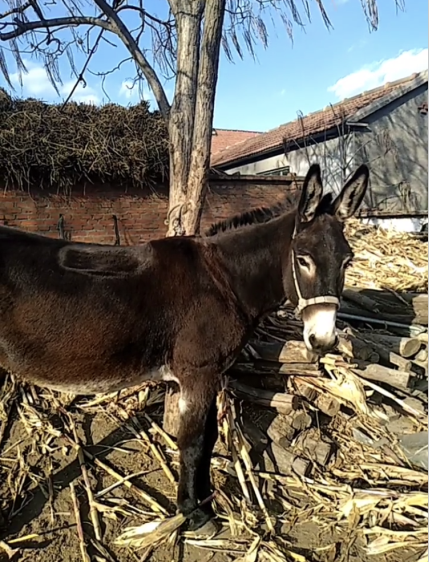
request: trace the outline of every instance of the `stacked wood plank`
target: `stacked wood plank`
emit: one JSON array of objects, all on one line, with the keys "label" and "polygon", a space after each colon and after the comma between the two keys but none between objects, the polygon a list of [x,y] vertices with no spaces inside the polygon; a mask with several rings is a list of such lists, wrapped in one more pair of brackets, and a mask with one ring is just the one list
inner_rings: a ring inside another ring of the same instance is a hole
[{"label": "stacked wood plank", "polygon": [[[325,379],[335,365],[345,368],[364,385],[375,384],[377,389],[373,407],[384,411],[383,390],[396,395],[399,401],[409,399],[415,405],[421,387],[420,396],[427,403],[420,408],[423,414],[428,401],[423,387],[427,379],[428,339],[427,335],[428,315],[428,294],[404,293],[398,296],[388,292],[347,288],[345,292],[339,315],[340,340],[336,352],[324,358],[320,358],[308,352],[302,339],[302,325],[294,319],[292,311],[285,308],[268,317],[230,371],[229,389],[234,395],[248,404],[269,409],[275,414],[270,424],[261,432],[249,418],[244,422],[250,443],[258,441],[258,452],[265,465],[281,473],[309,476],[313,470],[327,465],[335,455],[335,446],[318,428],[320,417],[333,418],[354,405],[319,386],[317,380]],[[399,430],[398,437],[403,437]]]}]

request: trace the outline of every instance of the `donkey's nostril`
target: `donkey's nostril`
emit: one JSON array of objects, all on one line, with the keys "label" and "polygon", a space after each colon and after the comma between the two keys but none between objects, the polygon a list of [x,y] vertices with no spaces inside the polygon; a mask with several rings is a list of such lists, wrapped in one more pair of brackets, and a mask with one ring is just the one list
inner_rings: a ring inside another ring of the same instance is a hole
[{"label": "donkey's nostril", "polygon": [[339,341],[338,336],[326,338],[319,339],[316,334],[309,334],[308,340],[312,350],[317,353],[323,354],[331,351],[337,347]]}]

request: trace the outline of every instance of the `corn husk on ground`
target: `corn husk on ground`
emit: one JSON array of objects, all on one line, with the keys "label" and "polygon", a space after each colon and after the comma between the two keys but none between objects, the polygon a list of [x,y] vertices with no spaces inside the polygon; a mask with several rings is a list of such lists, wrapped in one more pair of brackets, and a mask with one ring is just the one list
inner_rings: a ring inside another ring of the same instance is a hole
[{"label": "corn husk on ground", "polygon": [[[35,551],[43,562],[49,540],[75,544],[74,559],[64,546],[63,559],[109,561],[154,560],[177,557],[178,549],[185,548],[185,560],[208,560],[330,562],[350,559],[427,561],[428,475],[422,459],[428,451],[406,443],[427,433],[427,353],[427,325],[415,323],[413,335],[402,335],[401,327],[375,324],[370,320],[338,319],[344,340],[339,352],[325,356],[321,361],[305,362],[300,343],[302,326],[285,307],[265,320],[225,379],[225,387],[218,399],[220,439],[212,462],[215,508],[222,528],[216,536],[196,537],[185,532],[183,516],[175,514],[174,500],[178,471],[178,451],[175,441],[161,429],[164,388],[151,383],[116,395],[83,398],[56,394],[26,385],[18,385],[10,374],[0,380],[0,561],[17,559]],[[427,243],[411,237],[352,227],[352,243],[358,260],[348,274],[347,286],[379,290],[379,311],[378,319],[396,307],[402,317],[413,309],[402,290],[427,291]],[[384,367],[399,373],[393,386],[385,382],[385,370],[367,371],[372,359],[382,360],[368,342],[377,335],[417,340],[420,348],[398,366]],[[91,441],[85,428],[87,420],[96,420],[101,436]],[[313,541],[299,541],[299,534],[306,525],[311,525]],[[280,347],[284,349],[277,359],[263,353]],[[43,509],[45,526],[33,524]],[[386,292],[393,298],[384,309]],[[356,357],[357,351],[367,354],[364,360]],[[36,499],[44,508],[35,509]],[[354,347],[357,340],[365,345]]]}]

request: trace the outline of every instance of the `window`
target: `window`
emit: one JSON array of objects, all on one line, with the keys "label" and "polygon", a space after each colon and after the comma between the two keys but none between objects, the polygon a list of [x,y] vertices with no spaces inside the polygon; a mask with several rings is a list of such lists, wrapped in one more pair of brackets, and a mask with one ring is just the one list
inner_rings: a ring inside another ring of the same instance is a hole
[{"label": "window", "polygon": [[278,168],[258,173],[258,175],[275,176],[285,176],[290,174],[290,166],[285,166],[287,167]]},{"label": "window", "polygon": [[418,107],[419,112],[423,115],[427,115],[428,113],[428,103],[426,102],[422,104]]}]

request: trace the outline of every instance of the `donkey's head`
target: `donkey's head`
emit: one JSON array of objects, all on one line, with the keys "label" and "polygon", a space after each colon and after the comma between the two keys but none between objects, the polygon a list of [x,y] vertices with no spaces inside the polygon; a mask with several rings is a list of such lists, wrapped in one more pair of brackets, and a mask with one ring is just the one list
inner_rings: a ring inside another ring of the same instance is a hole
[{"label": "donkey's head", "polygon": [[288,271],[284,276],[286,293],[292,303],[297,306],[297,312],[301,315],[304,325],[304,341],[309,350],[322,354],[334,348],[337,342],[336,317],[342,291],[344,286],[345,270],[352,260],[353,253],[343,233],[344,221],[354,215],[362,202],[368,185],[369,171],[365,165],[360,166],[345,184],[337,197],[334,201],[331,193],[324,196],[319,164],[315,164],[310,167],[304,182],[296,216],[295,228],[288,258]]}]

